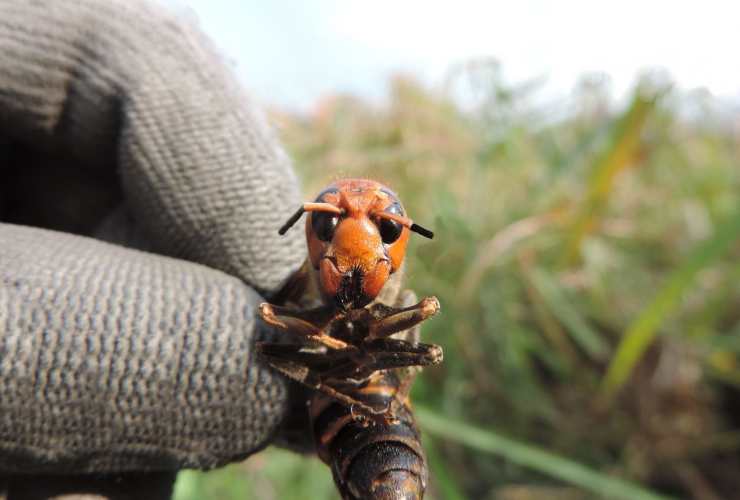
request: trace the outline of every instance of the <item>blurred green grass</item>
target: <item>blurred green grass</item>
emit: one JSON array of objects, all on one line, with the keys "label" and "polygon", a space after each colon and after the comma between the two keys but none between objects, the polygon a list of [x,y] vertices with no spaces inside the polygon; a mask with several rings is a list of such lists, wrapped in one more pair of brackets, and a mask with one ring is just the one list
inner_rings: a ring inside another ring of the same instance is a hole
[{"label": "blurred green grass", "polygon": [[[629,103],[614,105],[606,88],[592,82],[582,86],[567,105],[569,112],[557,113],[533,99],[531,86],[506,85],[496,68],[483,65],[455,74],[450,87],[474,88],[475,102],[460,106],[447,92],[430,90],[405,77],[393,80],[387,105],[372,105],[347,95],[324,100],[311,115],[274,114],[310,197],[335,177],[364,176],[386,182],[399,193],[411,217],[437,233],[432,242],[415,238],[409,251],[408,284],[421,295],[438,295],[443,313],[424,326],[422,337],[445,347],[445,364],[425,372],[415,385],[413,399],[427,415],[432,473],[431,498],[592,498],[596,494],[632,499],[629,488],[656,495],[701,499],[730,498],[740,490],[740,361],[740,164],[740,136],[706,95],[681,92],[647,78],[637,83]],[[175,499],[214,498],[336,498],[328,469],[317,460],[272,449],[222,471],[181,474]],[[486,436],[493,445],[487,449],[471,445],[470,436]]]}]

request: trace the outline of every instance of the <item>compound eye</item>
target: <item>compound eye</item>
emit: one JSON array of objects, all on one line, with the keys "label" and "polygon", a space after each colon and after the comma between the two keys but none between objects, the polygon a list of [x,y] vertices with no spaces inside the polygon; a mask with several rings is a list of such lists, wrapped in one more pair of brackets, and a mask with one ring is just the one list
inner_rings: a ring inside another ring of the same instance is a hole
[{"label": "compound eye", "polygon": [[[403,226],[397,222],[389,219],[379,218],[378,226],[383,243],[390,244],[398,240],[403,230]],[[395,203],[388,207],[385,211],[397,215],[403,215],[403,212],[399,204]]]},{"label": "compound eye", "polygon": [[339,220],[339,218],[337,214],[326,212],[311,212],[311,226],[318,239],[325,242],[331,241],[334,235],[335,230]]}]

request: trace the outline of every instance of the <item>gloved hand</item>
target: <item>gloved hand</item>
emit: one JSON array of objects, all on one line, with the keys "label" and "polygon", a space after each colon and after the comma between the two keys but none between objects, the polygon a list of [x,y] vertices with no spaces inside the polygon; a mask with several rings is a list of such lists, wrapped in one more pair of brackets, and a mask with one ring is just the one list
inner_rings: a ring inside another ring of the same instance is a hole
[{"label": "gloved hand", "polygon": [[[196,27],[162,6],[138,0],[3,0],[0,6],[0,471],[7,473],[100,473],[212,467],[247,456],[266,444],[287,412],[287,390],[282,380],[254,359],[255,305],[278,289],[306,258],[300,230],[279,237],[277,230],[301,202],[290,163],[260,114],[248,100],[226,64]],[[118,245],[143,248],[147,253]]]}]

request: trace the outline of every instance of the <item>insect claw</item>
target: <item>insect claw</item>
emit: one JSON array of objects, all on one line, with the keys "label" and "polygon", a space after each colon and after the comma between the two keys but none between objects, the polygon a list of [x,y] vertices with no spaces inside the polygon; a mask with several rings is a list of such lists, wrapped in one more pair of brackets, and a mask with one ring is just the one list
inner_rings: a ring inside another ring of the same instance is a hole
[{"label": "insect claw", "polygon": [[441,347],[436,345],[432,345],[429,350],[429,352],[427,356],[429,360],[429,365],[436,365],[442,363],[443,359],[443,351]]},{"label": "insect claw", "polygon": [[271,304],[267,303],[261,303],[259,306],[259,310],[260,316],[265,322],[269,324],[283,329],[287,329],[287,325],[283,322],[277,319],[277,317]]},{"label": "insect claw", "polygon": [[420,304],[420,308],[422,313],[425,317],[429,317],[435,315],[440,309],[440,305],[439,300],[434,296],[423,298]]}]

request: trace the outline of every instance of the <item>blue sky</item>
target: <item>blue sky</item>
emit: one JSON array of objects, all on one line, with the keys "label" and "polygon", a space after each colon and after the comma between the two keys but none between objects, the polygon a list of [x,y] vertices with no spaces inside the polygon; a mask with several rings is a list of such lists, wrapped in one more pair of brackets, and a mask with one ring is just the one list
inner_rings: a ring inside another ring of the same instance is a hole
[{"label": "blue sky", "polygon": [[464,0],[382,0],[368,1],[314,0],[296,1],[274,0],[173,0],[193,16],[232,62],[242,82],[261,100],[268,104],[308,110],[321,96],[339,91],[380,99],[385,93],[388,76],[399,71],[414,74],[431,85],[441,85],[450,66],[480,57],[498,58],[508,80],[514,82],[542,76],[545,82],[542,92],[550,98],[566,96],[584,73],[607,73],[616,96],[624,94],[645,68],[663,68],[681,89],[703,87],[719,97],[740,99],[736,53],[740,44],[740,9],[732,0],[706,0],[695,2],[652,0],[594,1],[580,0],[504,2]]}]

